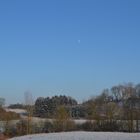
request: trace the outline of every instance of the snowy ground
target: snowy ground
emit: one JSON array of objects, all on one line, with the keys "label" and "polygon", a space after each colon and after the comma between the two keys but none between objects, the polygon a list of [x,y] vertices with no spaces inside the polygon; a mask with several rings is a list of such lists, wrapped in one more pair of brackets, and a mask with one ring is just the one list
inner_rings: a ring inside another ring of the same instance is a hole
[{"label": "snowy ground", "polygon": [[113,132],[115,133],[111,132],[65,132],[61,133],[57,133],[43,134],[30,135],[21,137],[18,137],[10,139],[11,140],[140,140],[140,133],[123,133]]},{"label": "snowy ground", "polygon": [[8,112],[14,112],[18,114],[21,114],[26,113],[26,110],[22,109],[12,109],[6,108],[4,109]]}]

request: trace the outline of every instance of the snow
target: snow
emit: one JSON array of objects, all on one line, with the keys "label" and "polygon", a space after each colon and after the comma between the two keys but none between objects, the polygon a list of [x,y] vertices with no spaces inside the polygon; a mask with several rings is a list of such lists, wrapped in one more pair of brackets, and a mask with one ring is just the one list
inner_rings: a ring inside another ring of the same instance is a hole
[{"label": "snow", "polygon": [[26,113],[26,110],[22,109],[12,109],[6,108],[5,110],[8,112],[14,112],[18,114]]},{"label": "snow", "polygon": [[140,133],[126,133],[110,132],[64,132],[60,133],[56,133],[42,134],[29,135],[27,136],[18,137],[10,139],[11,140],[140,140]]},{"label": "snow", "polygon": [[[48,119],[36,117],[32,117],[32,121],[35,123],[44,122],[46,121],[53,122],[54,119]],[[87,120],[81,119],[71,119],[77,124],[82,124],[86,122],[87,122]],[[26,118],[25,116],[24,118]]]},{"label": "snow", "polygon": [[81,119],[74,119],[74,122],[77,124],[82,124],[87,122],[89,120]]}]

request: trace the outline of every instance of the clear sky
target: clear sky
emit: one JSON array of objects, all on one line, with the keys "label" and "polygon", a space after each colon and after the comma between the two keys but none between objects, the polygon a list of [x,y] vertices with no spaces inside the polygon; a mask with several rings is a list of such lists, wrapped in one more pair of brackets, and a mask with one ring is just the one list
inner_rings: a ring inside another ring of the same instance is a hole
[{"label": "clear sky", "polygon": [[9,103],[23,102],[24,92],[28,90],[33,93],[34,98],[41,96],[52,96],[56,94],[64,94],[72,96],[80,101],[84,100],[93,95],[97,95],[104,89],[120,83],[129,82],[140,83],[140,10],[140,0],[1,0],[0,3],[0,96],[6,98],[8,104]]}]

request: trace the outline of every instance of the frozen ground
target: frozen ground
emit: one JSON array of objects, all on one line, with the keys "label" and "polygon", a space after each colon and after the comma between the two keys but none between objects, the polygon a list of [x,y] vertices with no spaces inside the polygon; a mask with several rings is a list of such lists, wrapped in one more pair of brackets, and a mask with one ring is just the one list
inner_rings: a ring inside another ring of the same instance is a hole
[{"label": "frozen ground", "polygon": [[43,134],[30,135],[21,137],[18,137],[10,139],[11,140],[140,140],[140,133],[126,133],[110,132],[65,132],[61,133],[57,133]]},{"label": "frozen ground", "polygon": [[14,112],[19,114],[26,113],[26,110],[22,109],[12,109],[6,108],[4,109],[8,112]]}]

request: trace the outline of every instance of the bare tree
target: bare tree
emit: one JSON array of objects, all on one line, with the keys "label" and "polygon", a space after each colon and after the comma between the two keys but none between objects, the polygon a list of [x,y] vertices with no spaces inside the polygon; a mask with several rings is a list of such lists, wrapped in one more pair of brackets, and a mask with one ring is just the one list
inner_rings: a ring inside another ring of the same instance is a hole
[{"label": "bare tree", "polygon": [[25,102],[27,113],[27,134],[31,134],[32,132],[32,126],[31,128],[32,122],[33,108],[33,104],[34,104],[32,95],[30,91],[26,91],[24,94],[25,98]]}]

